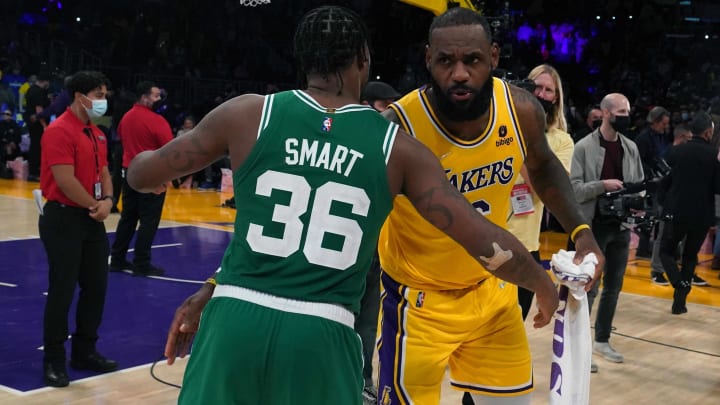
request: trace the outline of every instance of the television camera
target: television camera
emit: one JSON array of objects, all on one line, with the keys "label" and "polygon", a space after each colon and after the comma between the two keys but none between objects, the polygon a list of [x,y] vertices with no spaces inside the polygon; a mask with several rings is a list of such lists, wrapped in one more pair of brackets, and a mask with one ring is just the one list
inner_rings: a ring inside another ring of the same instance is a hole
[{"label": "television camera", "polygon": [[670,172],[670,168],[664,160],[658,158],[648,171],[652,178],[638,183],[625,183],[623,189],[603,194],[597,201],[597,212],[601,219],[617,220],[634,228],[635,232],[649,235],[657,222],[663,219],[658,197],[662,182]]}]

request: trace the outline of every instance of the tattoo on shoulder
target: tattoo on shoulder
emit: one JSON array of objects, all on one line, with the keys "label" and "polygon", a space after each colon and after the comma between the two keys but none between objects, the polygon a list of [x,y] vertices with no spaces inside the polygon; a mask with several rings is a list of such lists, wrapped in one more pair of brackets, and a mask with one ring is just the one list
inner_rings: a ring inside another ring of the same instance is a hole
[{"label": "tattoo on shoulder", "polygon": [[186,172],[194,168],[196,158],[200,156],[206,156],[209,154],[207,150],[201,143],[196,134],[189,134],[186,136],[182,137],[182,141],[173,144],[169,144],[167,148],[161,149],[161,155],[169,167],[178,172]]}]

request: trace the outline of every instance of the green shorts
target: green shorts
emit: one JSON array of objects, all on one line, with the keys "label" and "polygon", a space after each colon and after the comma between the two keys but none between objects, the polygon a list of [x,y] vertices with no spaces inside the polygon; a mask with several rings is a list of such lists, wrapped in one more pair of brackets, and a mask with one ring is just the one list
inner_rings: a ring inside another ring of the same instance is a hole
[{"label": "green shorts", "polygon": [[363,387],[361,342],[356,332],[344,324],[317,316],[287,312],[230,297],[213,297],[203,312],[199,331],[194,342],[178,403],[191,405],[210,404],[284,405],[293,404],[361,404]]}]

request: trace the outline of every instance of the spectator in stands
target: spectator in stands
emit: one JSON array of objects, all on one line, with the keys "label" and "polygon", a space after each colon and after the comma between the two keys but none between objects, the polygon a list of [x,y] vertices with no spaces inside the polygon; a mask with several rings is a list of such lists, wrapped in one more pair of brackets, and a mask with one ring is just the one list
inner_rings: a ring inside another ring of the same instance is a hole
[{"label": "spectator in stands", "polygon": [[[177,132],[176,137],[181,136],[189,131],[194,128],[196,123],[196,119],[191,115],[187,115],[183,121],[183,125]],[[173,186],[176,188],[188,189],[192,188],[192,184],[194,179],[194,175],[189,175],[182,178],[173,180]]]},{"label": "spectator in stands", "polygon": [[588,110],[586,116],[586,126],[573,133],[573,139],[575,143],[599,127],[602,122],[602,112],[599,106],[593,105]]},{"label": "spectator in stands", "polygon": [[6,166],[6,162],[20,156],[21,129],[17,123],[13,120],[13,112],[9,109],[5,109],[0,120],[0,168],[4,169]]},{"label": "spectator in stands", "polygon": [[40,141],[44,128],[38,117],[38,116],[49,104],[48,89],[50,82],[50,77],[44,73],[38,75],[37,80],[28,90],[25,96],[26,106],[24,116],[24,120],[28,128],[30,139],[30,150],[28,156],[28,180],[35,181],[39,181],[40,168],[41,162],[41,148]]},{"label": "spectator in stands", "polygon": [[68,106],[72,103],[72,99],[67,90],[67,86],[72,77],[73,76],[66,76],[63,83],[63,88],[50,104],[37,115],[43,127],[45,129],[52,119],[56,118],[65,111]]}]

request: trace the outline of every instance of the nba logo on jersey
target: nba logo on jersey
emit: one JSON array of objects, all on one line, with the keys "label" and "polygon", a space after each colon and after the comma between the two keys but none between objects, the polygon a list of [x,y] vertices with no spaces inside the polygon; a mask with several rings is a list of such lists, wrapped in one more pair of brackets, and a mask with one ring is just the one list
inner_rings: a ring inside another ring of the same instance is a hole
[{"label": "nba logo on jersey", "polygon": [[322,124],[322,131],[328,133],[331,131],[332,125],[332,118],[328,117],[324,117]]},{"label": "nba logo on jersey", "polygon": [[420,291],[417,296],[416,302],[416,306],[417,308],[421,308],[423,306],[425,293],[422,291]]}]

